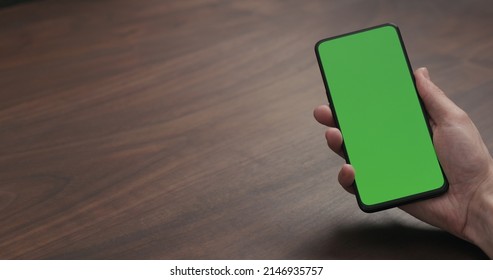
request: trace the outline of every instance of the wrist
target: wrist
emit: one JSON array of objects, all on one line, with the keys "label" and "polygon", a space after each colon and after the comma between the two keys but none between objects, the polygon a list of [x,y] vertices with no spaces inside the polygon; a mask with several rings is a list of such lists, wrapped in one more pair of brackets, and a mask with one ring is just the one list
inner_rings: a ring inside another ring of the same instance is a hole
[{"label": "wrist", "polygon": [[479,247],[491,258],[493,258],[493,165],[490,169],[489,175],[485,181],[479,186],[473,198],[470,203],[468,212],[467,225],[464,232],[467,239]]}]

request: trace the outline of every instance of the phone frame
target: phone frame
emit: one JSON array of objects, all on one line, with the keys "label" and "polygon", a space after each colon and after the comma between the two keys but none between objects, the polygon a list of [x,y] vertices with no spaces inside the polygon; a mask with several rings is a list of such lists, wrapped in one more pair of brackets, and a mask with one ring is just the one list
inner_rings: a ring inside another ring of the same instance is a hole
[{"label": "phone frame", "polygon": [[[433,133],[429,121],[429,117],[423,102],[419,95],[410,61],[399,29],[397,25],[392,23],[386,23],[374,26],[339,35],[326,38],[318,41],[315,45],[315,52],[317,60],[321,73],[329,104],[336,126],[342,133],[337,116],[337,112],[333,104],[332,99],[318,49],[320,45],[324,42],[343,37],[387,26],[393,27],[397,32],[399,40],[413,84],[417,96],[420,104],[421,110],[425,119],[429,134],[433,144]],[[366,213],[371,213],[395,207],[413,202],[438,196],[446,192],[449,186],[447,177],[439,160],[438,160],[441,172],[444,179],[444,184],[440,187],[436,189],[384,202],[371,205],[364,204],[361,200],[356,182],[355,180],[352,185],[354,188],[359,208]],[[344,140],[342,144],[342,149],[346,163],[351,165],[346,149]]]}]

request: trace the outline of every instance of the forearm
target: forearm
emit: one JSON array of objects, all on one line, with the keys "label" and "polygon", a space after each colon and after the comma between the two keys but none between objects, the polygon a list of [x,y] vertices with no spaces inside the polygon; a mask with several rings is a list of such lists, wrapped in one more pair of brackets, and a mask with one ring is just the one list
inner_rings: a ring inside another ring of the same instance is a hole
[{"label": "forearm", "polygon": [[482,249],[489,257],[493,259],[493,169],[489,177],[478,190],[476,199],[475,199],[470,202],[475,204],[469,207],[468,220],[468,229],[466,233],[468,239]]}]

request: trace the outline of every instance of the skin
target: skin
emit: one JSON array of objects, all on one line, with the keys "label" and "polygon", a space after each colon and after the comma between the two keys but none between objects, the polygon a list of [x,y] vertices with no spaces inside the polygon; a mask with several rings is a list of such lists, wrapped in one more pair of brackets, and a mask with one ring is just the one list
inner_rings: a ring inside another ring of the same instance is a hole
[{"label": "skin", "polygon": [[[452,101],[431,81],[428,70],[424,68],[419,68],[414,73],[419,94],[423,101],[430,118],[429,120],[433,131],[433,141],[438,157],[449,182],[449,189],[447,193],[438,197],[400,206],[402,210],[425,222],[445,230],[482,248],[489,257],[493,257],[493,160],[476,127],[467,114]],[[328,105],[321,105],[314,110],[314,117],[320,123],[328,127],[325,134],[328,147],[343,158],[342,147],[343,139],[340,131],[335,125],[331,110]],[[354,194],[353,184],[356,172],[350,164],[344,164],[339,172],[338,179],[342,187],[347,191]]]}]

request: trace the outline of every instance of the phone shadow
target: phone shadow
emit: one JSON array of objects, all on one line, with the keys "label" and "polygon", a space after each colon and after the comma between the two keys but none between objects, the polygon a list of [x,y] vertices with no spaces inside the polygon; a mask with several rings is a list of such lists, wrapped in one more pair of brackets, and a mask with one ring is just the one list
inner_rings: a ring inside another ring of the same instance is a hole
[{"label": "phone shadow", "polygon": [[469,243],[443,231],[436,229],[428,229],[416,228],[395,223],[396,224],[380,225],[365,224],[340,227],[332,230],[331,234],[306,247],[305,250],[312,250],[307,255],[311,255],[311,258],[318,259],[488,259],[488,256],[483,253],[479,248]]}]

